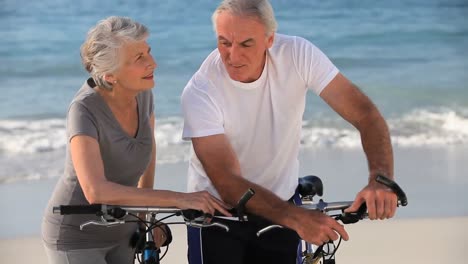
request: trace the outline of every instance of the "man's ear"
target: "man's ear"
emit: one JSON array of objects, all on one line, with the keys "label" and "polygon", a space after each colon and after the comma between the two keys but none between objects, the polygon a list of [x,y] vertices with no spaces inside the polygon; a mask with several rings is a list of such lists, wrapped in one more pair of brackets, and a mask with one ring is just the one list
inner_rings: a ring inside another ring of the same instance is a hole
[{"label": "man's ear", "polygon": [[267,42],[267,48],[271,48],[273,44],[275,35],[274,31],[269,37],[268,35]]}]

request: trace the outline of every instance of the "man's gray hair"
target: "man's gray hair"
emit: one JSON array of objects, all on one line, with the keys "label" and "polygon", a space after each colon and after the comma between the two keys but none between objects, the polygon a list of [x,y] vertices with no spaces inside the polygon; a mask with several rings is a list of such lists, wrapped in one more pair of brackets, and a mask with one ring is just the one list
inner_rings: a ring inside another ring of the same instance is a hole
[{"label": "man's gray hair", "polygon": [[254,17],[259,19],[261,23],[265,26],[267,37],[274,33],[277,29],[277,23],[275,18],[273,9],[271,5],[268,0],[223,0],[214,12],[212,16],[212,21],[215,33],[216,31],[216,23],[218,15],[223,12],[226,11],[236,16],[249,17]]},{"label": "man's gray hair", "polygon": [[88,31],[87,37],[81,48],[81,58],[84,66],[94,80],[97,86],[108,89],[112,89],[112,84],[104,80],[104,75],[115,72],[120,67],[119,54],[124,43],[143,41],[148,37],[149,33],[147,27],[126,17],[112,16],[98,22],[95,26]]}]

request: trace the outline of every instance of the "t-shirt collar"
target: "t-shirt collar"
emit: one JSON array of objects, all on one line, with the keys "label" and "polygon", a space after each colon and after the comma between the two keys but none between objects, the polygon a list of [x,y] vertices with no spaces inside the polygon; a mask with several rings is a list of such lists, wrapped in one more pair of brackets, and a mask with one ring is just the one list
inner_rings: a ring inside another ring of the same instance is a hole
[{"label": "t-shirt collar", "polygon": [[266,55],[264,67],[260,77],[256,80],[252,82],[248,83],[245,83],[233,80],[228,76],[228,77],[230,81],[235,87],[247,90],[250,90],[255,89],[261,86],[263,86],[267,77],[268,54],[268,52],[267,51]]}]

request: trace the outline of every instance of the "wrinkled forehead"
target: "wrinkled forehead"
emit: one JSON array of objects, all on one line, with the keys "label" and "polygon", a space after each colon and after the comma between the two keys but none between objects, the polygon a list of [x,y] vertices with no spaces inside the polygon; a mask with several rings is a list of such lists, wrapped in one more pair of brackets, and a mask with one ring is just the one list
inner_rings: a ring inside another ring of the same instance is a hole
[{"label": "wrinkled forehead", "polygon": [[151,49],[146,40],[141,40],[143,41],[131,41],[123,43],[118,52],[119,57],[122,62],[127,63],[134,61],[138,56],[142,54],[146,54]]},{"label": "wrinkled forehead", "polygon": [[218,37],[223,37],[227,39],[234,38],[252,38],[260,36],[265,36],[266,31],[265,27],[261,22],[259,18],[254,16],[248,16],[234,15],[231,13],[226,11],[222,11],[218,16],[216,22],[216,32]]}]

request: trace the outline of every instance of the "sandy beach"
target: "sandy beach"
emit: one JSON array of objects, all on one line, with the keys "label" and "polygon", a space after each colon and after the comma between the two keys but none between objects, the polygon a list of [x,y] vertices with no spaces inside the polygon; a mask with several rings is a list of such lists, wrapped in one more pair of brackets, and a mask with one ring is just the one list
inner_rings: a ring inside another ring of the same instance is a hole
[{"label": "sandy beach", "polygon": [[[350,236],[350,240],[342,243],[336,257],[337,263],[357,264],[362,263],[377,263],[381,264],[400,263],[422,263],[429,264],[452,263],[464,263],[464,249],[468,241],[468,217],[458,217],[460,218],[420,219],[400,219],[385,221],[366,221],[346,227]],[[25,237],[23,238],[6,239],[0,241],[0,263],[8,264],[13,263],[27,263],[46,264],[47,260],[39,237]],[[174,239],[167,254],[161,263],[187,263],[186,256],[186,229],[182,226],[173,226]]]}]

